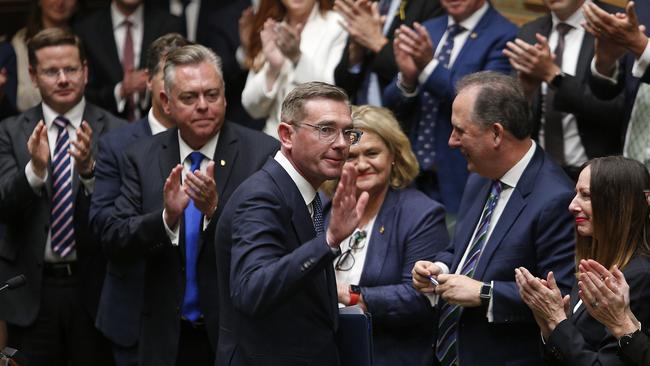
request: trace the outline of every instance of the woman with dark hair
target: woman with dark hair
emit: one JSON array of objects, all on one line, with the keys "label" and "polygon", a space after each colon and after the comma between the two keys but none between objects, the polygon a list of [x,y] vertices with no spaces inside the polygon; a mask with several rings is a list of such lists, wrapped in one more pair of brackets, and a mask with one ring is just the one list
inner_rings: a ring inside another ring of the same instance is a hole
[{"label": "woman with dark hair", "polygon": [[[628,280],[630,289],[630,309],[644,325],[650,323],[650,251],[648,244],[650,230],[650,222],[648,205],[644,191],[650,187],[650,174],[640,162],[621,157],[606,157],[590,160],[581,172],[576,185],[576,195],[569,207],[575,218],[577,238],[576,243],[576,264],[581,264],[577,269],[582,280],[587,269],[585,260],[591,259],[614,271],[620,269]],[[521,297],[531,309],[540,328],[544,344],[544,355],[548,365],[624,365],[617,354],[618,346],[616,337],[592,315],[601,305],[598,300],[584,302],[578,293],[579,285],[575,285],[571,294],[562,298],[551,271],[546,280],[533,277],[524,267],[515,270]]]},{"label": "woman with dark hair", "polygon": [[16,105],[17,109],[22,112],[36,105],[41,102],[41,96],[39,91],[32,83],[29,71],[29,67],[27,47],[28,41],[36,34],[45,28],[57,27],[66,29],[70,28],[71,19],[77,8],[78,0],[32,0],[30,11],[26,27],[19,30],[14,36],[11,42],[16,54],[18,78]]},{"label": "woman with dark hair", "polygon": [[333,4],[328,0],[262,0],[259,9],[252,18],[249,42],[242,42],[246,61],[249,71],[245,87],[242,93],[242,105],[253,118],[267,118],[264,132],[277,138],[277,128],[280,118],[280,107],[285,96],[298,84],[309,81],[321,81],[333,84],[333,72],[341,57],[346,41],[346,33],[340,24],[342,18],[331,10]]},{"label": "woman with dark hair", "polygon": [[[433,308],[426,297],[414,289],[411,283],[411,269],[417,260],[424,258],[428,260],[447,246],[449,240],[445,222],[445,213],[442,205],[409,186],[419,171],[418,164],[407,137],[401,130],[391,112],[384,108],[369,106],[353,107],[352,115],[354,127],[364,132],[358,144],[351,146],[347,164],[355,165],[358,175],[356,183],[358,196],[364,191],[369,193],[369,200],[358,228],[340,247],[342,253],[334,262],[338,291],[338,302],[344,305],[357,305],[372,315],[373,331],[373,360],[375,365],[383,366],[404,365],[431,365],[433,358],[432,344],[436,327]],[[326,190],[331,194],[336,182],[329,182]],[[329,205],[325,205],[325,214],[329,210]]]}]

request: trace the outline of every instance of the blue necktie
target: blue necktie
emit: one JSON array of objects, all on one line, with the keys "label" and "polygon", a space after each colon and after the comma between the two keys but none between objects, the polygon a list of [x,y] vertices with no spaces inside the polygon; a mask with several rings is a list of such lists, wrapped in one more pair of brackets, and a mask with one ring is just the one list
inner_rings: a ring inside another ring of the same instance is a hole
[{"label": "blue necktie", "polygon": [[[438,115],[438,109],[435,98],[427,91],[422,92],[420,118],[413,143],[413,149],[416,155],[422,171],[432,170],[434,166],[435,150],[435,126]],[[439,63],[438,67],[442,67],[449,68],[450,56],[454,46],[454,38],[466,29],[458,24],[453,24],[448,27],[446,40],[439,52],[436,58]]]},{"label": "blue necktie", "polygon": [[[457,345],[457,334],[458,322],[460,318],[461,308],[459,305],[444,303],[440,308],[440,316],[438,326],[438,339],[436,349],[436,355],[442,366],[446,366],[453,365],[458,360]],[[466,259],[461,269],[460,274],[465,275],[471,278],[473,276],[477,263],[486,240],[490,225],[491,216],[498,201],[502,190],[502,183],[497,180],[492,183],[490,194],[483,209],[482,213],[475,236],[470,244]]]},{"label": "blue necktie", "polygon": [[66,256],[75,248],[75,240],[73,220],[74,211],[73,213],[72,178],[70,156],[68,152],[70,145],[69,135],[67,131],[67,127],[70,121],[60,115],[54,120],[54,124],[59,129],[52,164],[52,171],[53,193],[51,213],[51,247],[54,253],[62,257]]},{"label": "blue necktie", "polygon": [[[186,284],[183,304],[181,314],[186,319],[195,322],[200,318],[201,314],[199,307],[199,295],[196,266],[198,257],[199,245],[199,240],[202,223],[202,214],[196,207],[191,199],[184,212],[185,238],[186,276]],[[203,153],[194,151],[189,156],[191,166],[190,171],[193,172],[200,169],[200,165],[204,157]]]},{"label": "blue necktie", "polygon": [[317,235],[323,234],[324,232],[323,220],[322,211],[322,203],[318,193],[317,194],[312,202],[313,216],[313,221],[315,230]]}]

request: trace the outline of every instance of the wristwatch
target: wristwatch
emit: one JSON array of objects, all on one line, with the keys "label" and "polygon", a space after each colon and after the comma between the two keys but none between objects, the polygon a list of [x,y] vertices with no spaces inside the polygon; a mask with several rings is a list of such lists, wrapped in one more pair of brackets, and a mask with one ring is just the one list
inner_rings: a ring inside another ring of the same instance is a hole
[{"label": "wristwatch", "polygon": [[490,282],[485,282],[481,287],[480,293],[481,305],[488,307],[486,306],[488,306],[492,296],[492,283]]},{"label": "wristwatch", "polygon": [[635,332],[625,334],[620,337],[618,341],[618,343],[619,349],[623,350],[626,346],[630,344],[636,335],[637,336],[641,333],[641,329],[638,329],[634,331]]},{"label": "wristwatch", "polygon": [[361,288],[357,285],[351,284],[349,287],[349,291],[350,299],[349,306],[355,305],[358,303],[361,293]]},{"label": "wristwatch", "polygon": [[558,72],[553,78],[549,84],[549,85],[555,89],[556,89],[560,88],[562,82],[566,76],[567,75],[563,72]]}]

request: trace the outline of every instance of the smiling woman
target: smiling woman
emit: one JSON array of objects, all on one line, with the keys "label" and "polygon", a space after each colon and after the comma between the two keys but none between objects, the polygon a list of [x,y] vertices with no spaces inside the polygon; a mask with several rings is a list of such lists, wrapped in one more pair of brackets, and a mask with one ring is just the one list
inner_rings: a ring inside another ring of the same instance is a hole
[{"label": "smiling woman", "polygon": [[[346,165],[355,167],[358,173],[356,183],[357,195],[367,192],[370,199],[356,231],[341,243],[341,254],[334,262],[336,273],[339,303],[346,305],[357,305],[372,314],[373,323],[374,365],[430,365],[433,358],[431,342],[435,328],[432,309],[426,297],[414,290],[410,281],[410,271],[416,260],[423,258],[429,259],[446,246],[449,240],[445,224],[443,207],[420,192],[408,187],[419,171],[417,161],[408,140],[389,110],[371,106],[353,107],[352,115],[354,128],[364,132],[359,143],[351,146]],[[336,182],[329,182],[324,189],[331,194]],[[328,213],[330,208],[328,203],[323,212]]]}]

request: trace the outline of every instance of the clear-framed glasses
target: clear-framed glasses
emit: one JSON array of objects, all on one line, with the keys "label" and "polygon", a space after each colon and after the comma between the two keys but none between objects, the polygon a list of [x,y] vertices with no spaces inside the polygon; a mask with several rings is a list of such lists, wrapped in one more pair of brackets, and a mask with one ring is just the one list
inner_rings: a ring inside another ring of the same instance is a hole
[{"label": "clear-framed glasses", "polygon": [[74,78],[78,76],[81,70],[81,66],[68,66],[61,68],[51,68],[43,69],[39,71],[40,73],[48,78],[53,79],[57,79],[62,72],[66,78]]},{"label": "clear-framed glasses", "polygon": [[335,269],[341,271],[347,271],[354,267],[355,262],[354,253],[361,249],[365,248],[365,245],[367,234],[365,230],[355,232],[348,242],[348,249],[343,252],[337,259],[335,263]]},{"label": "clear-framed glasses", "polygon": [[326,125],[315,125],[307,123],[300,123],[296,125],[298,126],[305,125],[314,128],[318,132],[319,138],[323,142],[331,144],[335,141],[342,132],[348,145],[354,145],[358,143],[363,133],[362,131],[355,129],[340,129],[332,126]]}]

